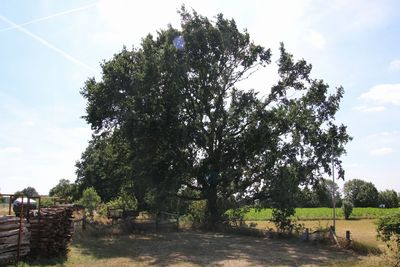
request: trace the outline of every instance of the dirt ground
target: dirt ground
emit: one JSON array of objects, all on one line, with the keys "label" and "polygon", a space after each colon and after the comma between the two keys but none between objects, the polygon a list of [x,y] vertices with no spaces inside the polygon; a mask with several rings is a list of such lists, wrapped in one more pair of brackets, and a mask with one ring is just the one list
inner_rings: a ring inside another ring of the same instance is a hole
[{"label": "dirt ground", "polygon": [[68,262],[63,262],[63,266],[181,266],[325,266],[336,261],[354,261],[359,258],[348,251],[340,250],[336,248],[319,244],[315,245],[294,240],[280,240],[216,233],[188,231],[189,232],[167,233],[152,235],[133,235],[116,237],[84,238],[74,241]]}]

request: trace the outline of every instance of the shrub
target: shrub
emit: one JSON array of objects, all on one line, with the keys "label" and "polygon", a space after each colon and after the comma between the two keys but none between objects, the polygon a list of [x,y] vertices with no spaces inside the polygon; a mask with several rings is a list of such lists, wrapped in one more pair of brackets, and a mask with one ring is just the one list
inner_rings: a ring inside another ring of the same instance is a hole
[{"label": "shrub", "polygon": [[378,219],[377,224],[377,229],[378,235],[382,240],[386,242],[390,240],[391,236],[394,234],[400,237],[400,212],[395,213],[391,214],[384,216]]},{"label": "shrub", "polygon": [[348,220],[353,210],[353,204],[349,201],[343,201],[342,205],[342,209],[345,219]]},{"label": "shrub", "polygon": [[390,235],[390,239],[386,242],[386,246],[383,251],[384,253],[384,257],[388,263],[392,266],[400,266],[400,236],[395,234]]},{"label": "shrub", "polygon": [[191,216],[193,224],[193,226],[197,227],[202,225],[205,221],[206,213],[206,204],[207,204],[205,200],[196,200],[198,201],[193,201],[189,204],[188,211],[190,216]]},{"label": "shrub", "polygon": [[82,205],[86,208],[87,208],[91,217],[93,218],[93,212],[98,205],[100,204],[101,200],[100,196],[98,195],[96,191],[93,187],[89,187],[83,191],[82,197],[79,202]]},{"label": "shrub", "polygon": [[290,217],[294,214],[294,208],[287,208],[275,209],[275,207],[272,211],[272,217],[271,221],[275,224],[278,231],[282,233],[285,232],[292,232],[293,228],[293,225],[292,221]]},{"label": "shrub", "polygon": [[235,226],[239,227],[244,225],[244,219],[245,215],[249,212],[250,208],[246,206],[243,207],[229,210],[225,213],[225,214],[228,220],[228,222],[234,226]]},{"label": "shrub", "polygon": [[44,198],[46,197],[40,199],[42,200],[40,202],[41,208],[49,207],[54,205],[54,200],[51,198]]}]

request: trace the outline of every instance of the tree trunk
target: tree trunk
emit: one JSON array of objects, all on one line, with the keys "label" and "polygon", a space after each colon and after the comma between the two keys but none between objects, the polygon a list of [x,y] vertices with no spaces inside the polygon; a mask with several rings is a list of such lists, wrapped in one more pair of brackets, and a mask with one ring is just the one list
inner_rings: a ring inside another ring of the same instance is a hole
[{"label": "tree trunk", "polygon": [[211,187],[207,195],[207,200],[206,221],[206,227],[211,230],[215,228],[218,222],[220,222],[221,217],[219,213],[219,210],[217,204],[217,191],[215,186]]}]

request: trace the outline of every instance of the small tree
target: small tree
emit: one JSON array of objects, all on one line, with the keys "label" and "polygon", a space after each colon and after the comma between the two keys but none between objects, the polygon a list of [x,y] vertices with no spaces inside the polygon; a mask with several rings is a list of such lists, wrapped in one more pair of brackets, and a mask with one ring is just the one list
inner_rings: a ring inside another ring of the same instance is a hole
[{"label": "small tree", "polygon": [[345,217],[346,220],[348,220],[353,210],[353,204],[349,201],[345,200],[344,202],[343,200],[342,207],[343,213]]},{"label": "small tree", "polygon": [[93,212],[96,208],[99,203],[100,205],[101,199],[99,195],[98,195],[96,191],[93,187],[89,187],[83,191],[82,197],[79,202],[82,205],[86,208],[87,208],[91,217],[93,218]]}]

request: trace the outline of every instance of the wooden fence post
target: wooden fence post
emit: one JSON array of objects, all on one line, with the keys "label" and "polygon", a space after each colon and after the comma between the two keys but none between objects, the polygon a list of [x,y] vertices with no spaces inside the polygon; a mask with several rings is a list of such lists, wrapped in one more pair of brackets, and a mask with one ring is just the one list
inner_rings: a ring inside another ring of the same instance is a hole
[{"label": "wooden fence post", "polygon": [[351,240],[351,234],[349,230],[346,230],[346,237],[345,238],[347,247],[349,244],[350,246]]},{"label": "wooden fence post", "polygon": [[86,230],[86,209],[83,209],[83,213],[82,224],[82,230]]}]

